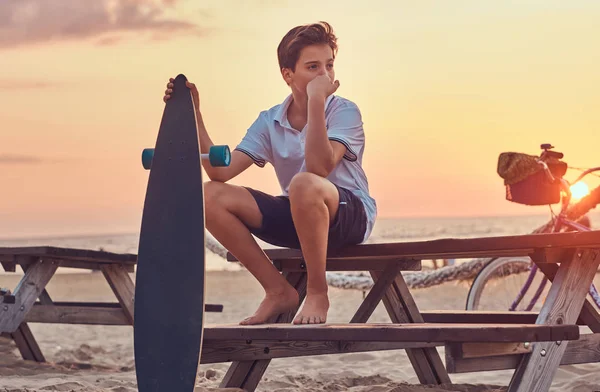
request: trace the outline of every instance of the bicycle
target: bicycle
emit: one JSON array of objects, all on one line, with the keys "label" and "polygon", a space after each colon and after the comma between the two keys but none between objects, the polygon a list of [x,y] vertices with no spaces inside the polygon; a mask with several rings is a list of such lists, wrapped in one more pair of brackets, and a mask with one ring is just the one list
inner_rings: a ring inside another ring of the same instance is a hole
[{"label": "bicycle", "polygon": [[[531,311],[542,306],[538,302],[544,293],[548,279],[543,273],[538,274],[537,265],[528,257],[500,257],[490,259],[476,275],[467,295],[466,310],[475,310]],[[541,144],[542,153],[534,162],[542,168],[539,173],[536,186],[521,189],[524,199],[536,197],[527,193],[538,191],[540,187],[551,185],[558,191],[556,195],[561,203],[561,209],[558,216],[551,212],[552,218],[549,222],[534,231],[534,233],[554,233],[564,231],[590,231],[589,218],[586,224],[582,224],[581,218],[587,218],[586,214],[600,203],[600,186],[594,189],[577,203],[571,203],[572,199],[571,184],[566,180],[562,178],[561,172],[553,173],[549,166],[550,161],[556,162],[563,158],[563,153],[552,151],[553,146],[549,144]],[[596,306],[600,307],[600,295],[593,283],[588,291]],[[600,171],[600,166],[583,171],[572,184],[577,184],[584,178],[592,173]],[[544,204],[529,200],[521,204],[538,205]],[[508,299],[507,306],[498,304],[503,299]],[[504,288],[505,292],[503,296],[497,294],[499,290]],[[507,199],[511,200],[510,191],[507,186]]]}]

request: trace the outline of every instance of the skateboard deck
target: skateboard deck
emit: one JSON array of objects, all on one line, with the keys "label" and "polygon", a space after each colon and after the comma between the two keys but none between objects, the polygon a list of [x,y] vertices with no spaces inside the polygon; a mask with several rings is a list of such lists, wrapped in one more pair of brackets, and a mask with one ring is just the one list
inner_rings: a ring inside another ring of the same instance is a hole
[{"label": "skateboard deck", "polygon": [[185,85],[186,77],[181,74],[175,78],[173,92],[165,106],[154,151],[144,204],[139,243],[134,307],[134,351],[137,382],[139,392],[193,391],[200,357],[203,331],[205,280],[205,226],[201,161],[194,106],[189,88]]}]

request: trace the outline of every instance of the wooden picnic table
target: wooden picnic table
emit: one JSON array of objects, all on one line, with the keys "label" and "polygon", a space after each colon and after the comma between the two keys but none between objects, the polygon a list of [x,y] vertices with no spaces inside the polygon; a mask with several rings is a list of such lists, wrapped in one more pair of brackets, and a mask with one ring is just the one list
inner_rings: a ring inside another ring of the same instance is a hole
[{"label": "wooden picnic table", "polygon": [[[134,254],[122,254],[100,251],[43,246],[33,247],[0,247],[0,263],[6,272],[16,272],[17,265],[21,267],[24,274],[17,286],[8,294],[0,295],[0,333],[13,339],[24,359],[44,362],[45,358],[28,325],[29,322],[46,323],[117,325],[133,325],[135,285],[128,274],[133,272],[138,257]],[[100,270],[119,302],[65,302],[53,301],[46,289],[47,284],[58,269],[63,267],[87,270]],[[206,311],[222,311],[222,305],[206,304]]]},{"label": "wooden picnic table", "polygon": [[[447,239],[406,243],[364,244],[328,253],[327,271],[368,271],[375,283],[347,324],[290,325],[297,309],[273,318],[269,324],[256,326],[222,325],[206,326],[200,363],[233,362],[221,383],[221,387],[238,387],[250,391],[255,389],[273,358],[400,349],[405,349],[421,384],[451,383],[449,373],[516,368],[508,391],[548,391],[559,364],[600,362],[600,315],[585,295],[600,264],[600,231],[581,233],[532,234],[519,236],[461,239]],[[0,261],[6,270],[13,270],[17,263],[23,267],[25,274],[13,295],[5,298],[0,314],[0,332],[9,333],[17,341],[34,342],[25,322],[52,322],[130,324],[133,318],[133,284],[126,273],[133,271],[136,255],[109,255],[103,252],[81,251],[45,247],[41,248],[0,248]],[[500,257],[498,256],[530,256],[553,283],[540,312],[478,312],[462,311],[420,312],[401,272],[421,270],[421,260],[444,258]],[[92,265],[102,271],[119,301],[109,306],[102,304],[53,303],[44,287],[58,266],[88,268]],[[288,249],[270,249],[265,252],[303,299],[306,293],[306,267],[300,251]],[[390,323],[368,323],[369,317],[382,300],[390,319]],[[436,349],[445,345],[445,366]],[[587,325],[593,333],[581,334],[578,325]],[[37,360],[35,346],[29,356]],[[229,254],[228,261],[236,259]]]},{"label": "wooden picnic table", "polygon": [[[470,372],[516,368],[508,391],[548,391],[559,365],[594,362],[600,362],[600,314],[586,296],[600,262],[600,231],[577,233],[562,233],[464,239],[446,239],[405,243],[363,244],[328,253],[327,271],[368,271],[375,283],[347,325],[288,326],[296,311],[276,317],[272,324],[257,326],[217,326],[206,329],[201,363],[233,361],[220,387],[238,387],[251,391],[256,388],[271,359],[282,357],[400,349],[405,349],[421,384],[450,383],[449,373]],[[423,259],[530,256],[540,269],[553,283],[540,312],[486,312],[464,311],[420,312],[400,272],[419,270]],[[288,249],[269,249],[266,254],[304,298],[306,291],[306,267],[300,251]],[[392,321],[388,324],[365,324],[381,300]],[[436,347],[445,345],[446,367],[442,362]],[[578,325],[588,325],[593,334],[581,334]],[[348,328],[356,324],[364,324],[357,328]],[[227,260],[236,261],[230,253]]]}]

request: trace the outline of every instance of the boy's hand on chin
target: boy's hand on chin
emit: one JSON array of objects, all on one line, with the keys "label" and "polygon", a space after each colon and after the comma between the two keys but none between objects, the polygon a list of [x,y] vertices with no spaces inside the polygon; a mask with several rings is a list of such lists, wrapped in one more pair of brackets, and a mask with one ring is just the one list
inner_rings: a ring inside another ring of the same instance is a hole
[{"label": "boy's hand on chin", "polygon": [[338,80],[333,83],[327,74],[323,74],[316,77],[307,84],[307,94],[309,98],[326,98],[335,92],[338,88],[340,84]]}]

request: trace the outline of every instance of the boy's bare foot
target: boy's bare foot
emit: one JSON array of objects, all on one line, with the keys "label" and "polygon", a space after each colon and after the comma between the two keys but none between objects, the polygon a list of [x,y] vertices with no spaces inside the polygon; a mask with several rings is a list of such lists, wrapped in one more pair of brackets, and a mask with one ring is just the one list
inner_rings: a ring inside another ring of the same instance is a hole
[{"label": "boy's bare foot", "polygon": [[243,320],[238,324],[243,325],[250,325],[267,323],[271,317],[291,310],[297,307],[299,303],[299,297],[298,292],[291,286],[281,293],[267,293],[265,297],[259,306],[255,314]]},{"label": "boy's bare foot", "polygon": [[301,310],[292,323],[296,324],[316,324],[325,323],[329,307],[329,300],[326,292],[322,294],[308,294]]}]

